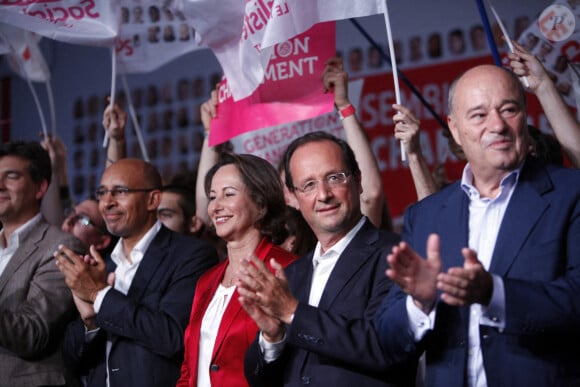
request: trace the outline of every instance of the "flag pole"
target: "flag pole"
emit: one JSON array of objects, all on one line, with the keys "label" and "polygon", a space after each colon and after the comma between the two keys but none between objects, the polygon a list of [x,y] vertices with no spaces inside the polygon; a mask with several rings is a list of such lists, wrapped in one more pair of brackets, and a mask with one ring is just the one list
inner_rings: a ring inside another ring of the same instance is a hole
[{"label": "flag pole", "polygon": [[[490,0],[488,0],[488,4],[492,13],[497,21],[498,24],[504,36],[509,49],[512,54],[515,50],[510,37],[501,19],[494,8]],[[522,78],[524,84],[526,88],[529,88],[530,86],[528,78],[524,75]]]},{"label": "flag pole", "polygon": [[55,103],[51,85],[50,79],[45,82],[46,86],[50,112],[51,122],[51,130],[53,137],[56,137],[57,133],[56,116],[55,107]]},{"label": "flag pole", "polygon": [[[112,70],[111,83],[110,98],[109,102],[112,110],[111,113],[113,113],[114,104],[115,104],[116,80],[116,75],[117,71],[116,66],[116,48],[114,44],[111,48],[111,52],[112,64],[111,66]],[[109,141],[109,134],[107,130],[103,140],[103,148],[107,148]]]},{"label": "flag pole", "polygon": [[[403,81],[407,87],[419,100],[425,108],[441,126],[441,127],[449,131],[448,126],[444,120],[436,113],[431,105],[427,102],[423,96],[406,76],[403,71],[398,71],[399,76]],[[351,18],[350,21],[355,27],[380,54],[387,63],[391,63],[390,57],[385,53],[383,49],[355,19]]]},{"label": "flag pole", "polygon": [[[395,99],[397,104],[401,104],[400,89],[398,79],[398,69],[396,63],[396,59],[394,50],[394,46],[392,36],[389,16],[387,2],[388,4],[388,0],[384,0],[384,16],[386,28],[388,44],[389,48],[391,63],[395,94]],[[400,145],[401,157],[402,161],[406,161],[406,154],[403,142],[401,140]]]},{"label": "flag pole", "polygon": [[501,66],[501,61],[500,57],[490,25],[488,17],[482,0],[476,0],[477,7],[481,18],[484,29],[488,42],[494,61],[497,66]]},{"label": "flag pole", "polygon": [[123,85],[124,90],[127,98],[129,113],[131,117],[133,124],[134,128],[143,157],[144,160],[148,162],[150,161],[144,142],[141,129],[137,118],[127,80],[125,74],[121,73],[121,78]]}]

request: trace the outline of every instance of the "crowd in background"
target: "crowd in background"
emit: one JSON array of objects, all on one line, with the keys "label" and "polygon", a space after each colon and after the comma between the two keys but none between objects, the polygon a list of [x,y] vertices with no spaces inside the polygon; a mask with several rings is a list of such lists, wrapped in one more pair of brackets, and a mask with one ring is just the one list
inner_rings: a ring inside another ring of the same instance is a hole
[{"label": "crowd in background", "polygon": [[[322,76],[323,91],[331,93],[345,133],[345,141],[323,132],[313,132],[293,141],[277,167],[256,156],[234,153],[225,145],[209,147],[207,133],[219,111],[216,92],[198,109],[206,134],[199,138],[201,153],[195,173],[162,173],[150,163],[130,156],[125,129],[128,114],[117,104],[105,108],[102,124],[109,140],[103,159],[106,169],[94,184],[94,195],[72,203],[64,144],[57,138],[43,138],[41,143],[8,142],[0,149],[0,376],[0,386],[273,386],[314,385],[413,386],[572,385],[579,382],[577,343],[580,338],[578,309],[580,206],[580,127],[540,60],[515,42],[509,69],[480,65],[459,76],[449,91],[448,137],[450,149],[467,164],[460,182],[441,181],[424,160],[419,142],[421,123],[405,105],[393,105],[394,136],[402,142],[419,200],[406,211],[404,229],[394,231],[383,190],[396,189],[396,182],[382,182],[377,163],[348,94],[348,75],[340,58],[329,58]],[[523,77],[539,100],[556,136],[547,135],[527,125]],[[463,37],[459,31],[449,35],[450,48]]]}]

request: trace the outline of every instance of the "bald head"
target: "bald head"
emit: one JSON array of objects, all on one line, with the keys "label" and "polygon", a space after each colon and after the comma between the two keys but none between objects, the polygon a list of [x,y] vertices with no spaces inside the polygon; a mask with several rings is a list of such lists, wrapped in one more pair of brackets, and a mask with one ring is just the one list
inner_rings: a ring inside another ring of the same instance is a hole
[{"label": "bald head", "polygon": [[121,159],[108,167],[103,174],[98,192],[100,192],[99,199],[99,210],[104,219],[108,229],[112,234],[124,238],[126,242],[129,239],[137,241],[147,232],[157,219],[157,211],[160,201],[161,178],[156,168],[149,163],[139,159]]},{"label": "bald head", "polygon": [[455,79],[449,88],[448,103],[449,115],[453,116],[456,103],[457,89],[461,90],[465,87],[475,87],[479,84],[489,82],[507,82],[517,92],[518,98],[524,110],[526,109],[526,100],[525,91],[518,78],[510,71],[504,68],[493,65],[480,65],[468,70]]},{"label": "bald head", "polygon": [[131,158],[125,158],[127,159],[122,159],[110,165],[105,171],[103,176],[108,173],[115,172],[124,175],[129,179],[133,180],[139,183],[139,185],[160,190],[162,186],[162,179],[156,167],[144,160]]}]

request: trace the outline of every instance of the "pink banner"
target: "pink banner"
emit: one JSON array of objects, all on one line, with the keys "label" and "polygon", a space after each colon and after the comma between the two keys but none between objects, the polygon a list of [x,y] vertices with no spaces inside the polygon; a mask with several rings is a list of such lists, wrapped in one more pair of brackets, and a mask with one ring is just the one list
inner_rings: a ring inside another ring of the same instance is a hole
[{"label": "pink banner", "polygon": [[285,42],[276,45],[265,73],[265,80],[252,95],[235,102],[225,79],[219,87],[219,100],[218,117],[212,121],[209,143],[213,146],[246,132],[285,123],[307,119],[329,112],[333,109],[333,94],[322,94],[321,77],[326,59],[335,56],[335,22],[317,24],[306,32]]},{"label": "pink banner", "polygon": [[221,65],[230,83],[229,87],[236,101],[251,95],[263,80],[270,55],[274,46],[307,31],[311,27],[318,23],[371,15],[381,13],[383,9],[382,5],[385,0],[359,0],[355,2],[348,0],[251,0],[220,0],[220,7],[215,7],[215,0],[181,0],[177,8],[182,9],[184,14],[196,30],[196,39],[200,46],[206,46],[212,49]]}]

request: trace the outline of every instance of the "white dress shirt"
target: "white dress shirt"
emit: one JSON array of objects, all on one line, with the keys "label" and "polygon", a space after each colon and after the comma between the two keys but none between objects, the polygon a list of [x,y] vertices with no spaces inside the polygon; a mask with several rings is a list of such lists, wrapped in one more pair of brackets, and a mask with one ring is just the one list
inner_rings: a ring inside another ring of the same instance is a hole
[{"label": "white dress shirt", "polygon": [[[137,270],[149,246],[161,228],[161,224],[158,220],[145,235],[139,240],[130,253],[131,263],[125,255],[122,244],[123,238],[119,240],[111,254],[112,261],[117,265],[115,271],[115,282],[113,288],[125,295],[127,294]],[[112,287],[108,286],[98,292],[93,305],[95,313],[98,313],[105,297]],[[107,373],[107,377],[106,386],[110,387],[109,378],[109,373],[108,360],[112,343],[108,338],[106,345]],[[91,331],[87,331],[85,335],[85,341],[90,341],[96,336],[99,328]]]},{"label": "white dress shirt", "polygon": [[33,227],[39,223],[42,215],[39,213],[19,227],[10,235],[7,245],[3,244],[5,243],[4,228],[0,232],[0,276],[3,273],[8,263],[20,245],[20,242],[26,240]]},{"label": "white dress shirt", "polygon": [[[361,217],[358,223],[341,239],[325,252],[321,255],[321,244],[317,241],[313,256],[313,272],[309,300],[309,305],[317,307],[328,280],[339,258],[358,232],[362,227],[365,221],[366,217]],[[259,343],[266,362],[271,362],[279,357],[284,347],[286,340],[285,335],[283,340],[277,343],[269,343],[263,338],[261,333],[259,336]]]}]

